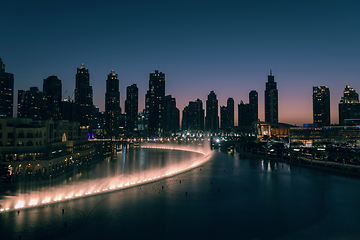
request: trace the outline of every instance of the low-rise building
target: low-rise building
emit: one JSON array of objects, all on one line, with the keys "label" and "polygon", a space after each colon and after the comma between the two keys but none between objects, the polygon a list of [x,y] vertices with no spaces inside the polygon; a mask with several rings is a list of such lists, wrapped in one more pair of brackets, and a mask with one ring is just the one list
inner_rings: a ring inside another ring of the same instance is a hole
[{"label": "low-rise building", "polygon": [[9,174],[25,174],[50,175],[55,172],[62,171],[67,167],[79,161],[79,162],[86,161],[92,158],[92,154],[96,154],[96,149],[93,144],[88,142],[87,129],[82,129],[78,122],[70,122],[67,120],[34,120],[26,118],[2,118],[0,121],[0,163],[7,166]]}]

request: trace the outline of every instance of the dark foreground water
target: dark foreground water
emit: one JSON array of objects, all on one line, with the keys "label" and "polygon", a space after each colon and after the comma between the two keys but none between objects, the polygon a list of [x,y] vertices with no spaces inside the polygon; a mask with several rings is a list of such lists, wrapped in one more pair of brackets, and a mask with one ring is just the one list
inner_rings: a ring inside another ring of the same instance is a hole
[{"label": "dark foreground water", "polygon": [[[38,239],[244,239],[360,239],[360,230],[358,226],[360,221],[360,183],[358,179],[344,177],[305,168],[291,167],[286,164],[251,158],[241,158],[216,151],[210,161],[192,170],[170,178],[120,191],[55,204],[44,207],[30,209],[0,214],[0,239]],[[141,155],[148,164],[161,158],[166,163],[164,151],[138,149],[127,153],[132,160],[132,154]],[[189,156],[177,154],[181,158],[188,160]],[[116,174],[117,170],[105,170]],[[104,172],[98,167],[97,171]]]}]

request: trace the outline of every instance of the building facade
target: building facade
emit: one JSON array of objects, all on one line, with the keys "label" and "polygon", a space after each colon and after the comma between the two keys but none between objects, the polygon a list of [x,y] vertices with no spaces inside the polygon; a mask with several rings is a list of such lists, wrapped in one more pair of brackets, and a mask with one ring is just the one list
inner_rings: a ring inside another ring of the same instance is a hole
[{"label": "building facade", "polygon": [[228,119],[227,124],[227,129],[228,127],[230,131],[231,130],[234,128],[234,99],[232,98],[228,98],[227,101],[227,115]]},{"label": "building facade", "polygon": [[251,116],[251,108],[249,103],[245,104],[242,100],[239,105],[238,103],[238,126],[241,127],[247,126],[251,126],[252,121]]},{"label": "building facade", "polygon": [[61,104],[62,92],[62,85],[61,80],[59,80],[57,76],[49,76],[48,78],[44,79],[43,84],[43,92],[45,96],[46,100],[46,118],[49,119],[51,118],[55,120],[60,120],[61,118],[62,108]]},{"label": "building facade", "polygon": [[349,86],[345,87],[343,98],[342,96],[341,99],[338,108],[339,106],[339,125],[343,126],[345,124],[345,120],[348,119],[359,119],[360,117],[360,109],[359,96],[354,89]]},{"label": "building facade", "polygon": [[155,73],[150,73],[149,85],[149,89],[146,96],[147,100],[148,108],[148,131],[150,136],[162,136],[164,129],[164,111],[165,89],[165,73],[160,72],[157,70],[155,70]]},{"label": "building facade", "polygon": [[330,125],[330,92],[328,87],[326,86],[321,86],[319,87],[313,87],[313,123],[315,127],[321,127]]},{"label": "building facade", "polygon": [[126,130],[126,132],[130,134],[135,132],[138,131],[138,88],[136,84],[132,84],[132,85],[127,87],[127,92],[125,104],[126,122],[125,126]]},{"label": "building facade", "polygon": [[79,122],[81,126],[87,126],[91,129],[93,122],[93,115],[94,111],[93,100],[93,88],[89,85],[90,81],[90,77],[88,69],[86,69],[83,63],[80,68],[77,68],[76,78],[75,93],[75,119]]},{"label": "building facade", "polygon": [[188,105],[183,110],[182,126],[182,130],[195,131],[204,131],[204,112],[202,100],[198,99],[195,101],[190,101]]},{"label": "building facade", "polygon": [[115,71],[112,70],[110,74],[109,73],[106,82],[105,105],[105,120],[106,124],[105,127],[106,131],[106,135],[110,137],[114,136],[118,136],[119,132],[119,124],[121,111],[120,108],[120,98],[119,83],[118,74],[115,74]]},{"label": "building facade", "polygon": [[249,102],[251,114],[251,121],[258,121],[258,94],[256,90],[251,90],[249,94]]},{"label": "building facade", "polygon": [[209,132],[218,132],[219,130],[219,123],[218,106],[218,102],[216,94],[215,95],[214,91],[211,91],[206,102],[206,109],[205,126],[205,130]]},{"label": "building facade", "polygon": [[228,108],[225,106],[220,106],[220,127],[221,131],[227,131],[228,129],[229,123]]},{"label": "building facade", "polygon": [[169,134],[177,132],[180,128],[180,112],[178,108],[176,106],[176,99],[171,96],[172,95],[167,95],[166,97],[165,95],[164,110],[164,132],[169,135]]},{"label": "building facade", "polygon": [[10,118],[13,117],[13,106],[14,86],[14,75],[10,73],[5,72],[5,66],[0,57],[0,117],[6,117]]},{"label": "building facade", "polygon": [[30,87],[30,89],[26,91],[20,90],[18,92],[18,98],[20,97],[22,99],[18,99],[18,116],[20,118],[30,118],[34,120],[43,120],[48,119],[47,105],[47,99],[45,94],[36,87]]},{"label": "building facade", "polygon": [[79,150],[74,150],[74,148],[78,148],[87,143],[87,131],[84,136],[81,133],[79,123],[75,122],[71,122],[64,120],[36,120],[25,118],[10,118],[6,119],[0,119],[0,164],[6,166],[10,174],[48,175],[54,172],[62,171],[67,164],[74,164],[75,152],[80,153]]}]

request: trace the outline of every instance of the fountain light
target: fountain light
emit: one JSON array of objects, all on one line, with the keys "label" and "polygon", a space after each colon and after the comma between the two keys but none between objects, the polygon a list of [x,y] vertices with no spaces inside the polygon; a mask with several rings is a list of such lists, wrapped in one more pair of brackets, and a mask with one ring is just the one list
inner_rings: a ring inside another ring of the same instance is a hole
[{"label": "fountain light", "polygon": [[15,209],[22,208],[24,207],[24,203],[22,202],[18,202],[18,203],[15,207]]},{"label": "fountain light", "polygon": [[[92,182],[88,182],[82,185],[83,184],[74,185],[77,189],[67,188],[67,186],[63,186],[63,190],[56,189],[50,193],[46,192],[47,196],[43,198],[40,205],[43,204],[47,204],[53,202],[65,201],[74,197],[78,198],[86,195],[86,196],[103,192],[110,190],[111,191],[116,191],[116,188],[120,188],[132,186],[139,184],[156,181],[159,179],[164,178],[175,175],[188,170],[200,164],[209,160],[210,156],[202,152],[193,150],[187,146],[182,148],[176,147],[143,146],[141,146],[142,148],[163,149],[176,150],[189,151],[205,155],[205,158],[201,159],[195,159],[190,162],[187,166],[184,164],[181,166],[171,166],[172,168],[167,167],[159,170],[163,171],[162,174],[150,172],[145,172],[143,176],[143,180],[137,179],[136,180],[136,176],[132,176],[127,182],[119,181],[119,176],[110,179],[106,179],[100,180],[104,183],[102,188],[98,190],[92,190],[100,186],[91,185]],[[24,208],[26,202],[27,202],[26,207],[32,207],[38,205],[36,200],[30,198],[25,195],[21,194],[23,200],[17,203],[14,209]],[[9,208],[1,208],[3,212],[9,210]],[[67,197],[59,197],[59,193],[63,194]],[[74,191],[79,193],[74,195]],[[117,184],[111,184],[117,181]],[[89,190],[90,186],[92,188],[90,192]],[[98,179],[93,182],[95,184]]]}]

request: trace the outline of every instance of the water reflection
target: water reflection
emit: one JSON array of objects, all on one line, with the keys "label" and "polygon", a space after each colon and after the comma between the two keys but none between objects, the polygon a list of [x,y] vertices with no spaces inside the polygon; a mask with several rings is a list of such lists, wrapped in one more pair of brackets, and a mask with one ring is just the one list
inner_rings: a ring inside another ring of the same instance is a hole
[{"label": "water reflection", "polygon": [[112,157],[113,158],[107,158],[93,166],[75,172],[69,177],[57,179],[53,181],[26,183],[22,183],[17,187],[8,192],[2,194],[0,201],[1,206],[0,211],[30,207],[55,202],[112,191],[167,177],[190,169],[208,160],[210,156],[198,149],[166,147],[159,145],[155,146],[144,146],[144,148],[128,148]]}]

